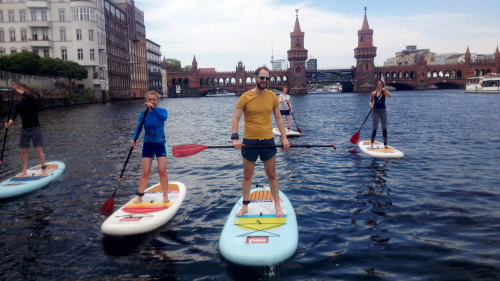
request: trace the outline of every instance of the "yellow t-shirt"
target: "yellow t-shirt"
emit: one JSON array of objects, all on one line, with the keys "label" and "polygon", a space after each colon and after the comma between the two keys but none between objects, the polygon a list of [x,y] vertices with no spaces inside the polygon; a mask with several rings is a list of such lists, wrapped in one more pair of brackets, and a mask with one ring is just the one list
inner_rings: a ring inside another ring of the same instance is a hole
[{"label": "yellow t-shirt", "polygon": [[266,88],[262,94],[257,94],[252,90],[243,93],[236,104],[236,108],[240,108],[243,109],[245,123],[244,126],[244,138],[251,139],[268,139],[273,138],[272,127],[272,122],[271,115],[274,109],[279,106],[279,98],[271,91]]}]

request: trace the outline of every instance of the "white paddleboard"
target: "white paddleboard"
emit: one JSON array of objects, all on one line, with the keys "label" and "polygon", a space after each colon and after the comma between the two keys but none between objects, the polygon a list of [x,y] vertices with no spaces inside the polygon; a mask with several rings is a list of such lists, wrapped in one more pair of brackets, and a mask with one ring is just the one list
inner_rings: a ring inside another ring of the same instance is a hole
[{"label": "white paddleboard", "polygon": [[185,185],[179,182],[174,182],[170,181],[168,188],[168,195],[170,202],[163,204],[163,196],[160,184],[154,185],[146,189],[141,203],[134,203],[138,196],[136,196],[106,219],[102,225],[101,230],[104,234],[115,236],[130,235],[145,233],[153,230],[167,223],[175,214],[182,204],[186,194],[186,190]]},{"label": "white paddleboard", "polygon": [[[289,129],[285,129],[286,131],[286,136],[289,137],[297,137],[301,136],[301,134],[300,132]],[[277,136],[281,136],[281,134],[278,128],[273,128],[273,134]]]},{"label": "white paddleboard", "polygon": [[28,193],[41,188],[47,185],[54,180],[63,174],[65,170],[65,164],[61,162],[55,161],[50,162],[46,162],[46,176],[41,175],[42,170],[40,165],[27,169],[27,173],[24,177],[19,174],[4,181],[0,183],[0,199],[4,199],[17,196]]},{"label": "white paddleboard", "polygon": [[269,187],[251,189],[250,201],[252,202],[248,205],[248,213],[240,217],[235,216],[242,205],[243,198],[241,197],[233,208],[226,222],[221,234],[219,242],[219,248],[223,257],[236,264],[248,266],[266,266],[280,263],[293,255],[297,249],[298,243],[298,230],[296,216],[293,208],[287,197],[280,190],[279,194],[281,207],[285,215],[284,217],[276,217],[274,205]]},{"label": "white paddleboard", "polygon": [[371,143],[368,139],[364,141],[360,141],[358,144],[359,148],[366,154],[373,157],[380,158],[402,158],[404,157],[404,153],[397,149],[391,146],[388,146],[388,148],[385,148],[383,143],[375,141],[373,144],[373,148],[371,150],[370,147]]}]

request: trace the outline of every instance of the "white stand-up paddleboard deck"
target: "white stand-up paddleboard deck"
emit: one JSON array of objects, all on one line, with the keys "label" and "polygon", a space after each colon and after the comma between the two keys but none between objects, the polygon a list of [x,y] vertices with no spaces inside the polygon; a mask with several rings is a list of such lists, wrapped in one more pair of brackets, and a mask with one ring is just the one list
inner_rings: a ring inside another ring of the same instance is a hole
[{"label": "white stand-up paddleboard deck", "polygon": [[388,146],[388,148],[385,148],[383,143],[375,141],[373,144],[373,148],[371,150],[370,147],[371,142],[368,140],[364,140],[366,141],[360,141],[358,144],[359,148],[366,154],[373,157],[380,158],[402,158],[404,157],[404,153],[395,148],[391,146]]},{"label": "white stand-up paddleboard deck", "polygon": [[4,199],[17,196],[28,193],[35,190],[39,189],[47,185],[51,182],[56,179],[64,173],[65,169],[65,164],[61,162],[55,161],[50,162],[46,162],[46,176],[41,175],[42,170],[40,165],[27,169],[26,177],[19,174],[4,181],[0,183],[0,199]]},{"label": "white stand-up paddleboard deck", "polygon": [[186,190],[185,185],[179,182],[173,182],[169,182],[168,191],[169,203],[163,203],[163,196],[160,184],[154,185],[146,189],[141,203],[134,203],[138,196],[136,196],[105,220],[102,225],[101,230],[104,234],[116,236],[141,234],[151,231],[167,223],[175,214],[182,204],[186,194]]},{"label": "white stand-up paddleboard deck", "polygon": [[[301,133],[300,132],[289,129],[285,129],[286,131],[286,136],[289,137],[300,137],[301,135]],[[281,136],[281,134],[278,128],[273,128],[273,134],[277,136]]]},{"label": "white stand-up paddleboard deck", "polygon": [[245,215],[237,218],[236,214],[242,206],[243,197],[240,198],[231,211],[220,236],[219,245],[220,251],[223,257],[236,264],[248,266],[265,266],[277,264],[292,256],[295,252],[298,244],[298,230],[296,216],[293,208],[287,197],[280,190],[279,194],[281,207],[285,215],[284,217],[276,217],[274,204],[269,187],[251,189],[249,209]]}]

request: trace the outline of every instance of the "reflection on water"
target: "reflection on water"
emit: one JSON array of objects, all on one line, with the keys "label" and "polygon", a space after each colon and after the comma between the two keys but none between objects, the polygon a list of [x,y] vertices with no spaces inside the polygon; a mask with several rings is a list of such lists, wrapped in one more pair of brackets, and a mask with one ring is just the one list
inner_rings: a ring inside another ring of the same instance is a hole
[{"label": "reflection on water", "polygon": [[[294,114],[303,132],[300,138],[290,139],[291,144],[336,144],[337,148],[293,148],[287,151],[278,151],[277,170],[280,186],[295,208],[299,227],[299,244],[295,255],[277,266],[259,268],[241,267],[224,260],[218,250],[218,239],[228,214],[241,193],[242,162],[239,151],[232,149],[208,149],[191,157],[179,158],[168,157],[168,178],[186,183],[188,193],[183,205],[168,224],[152,232],[132,237],[105,237],[99,229],[104,219],[98,211],[112,193],[129,149],[129,144],[143,101],[122,102],[59,108],[41,111],[40,117],[43,129],[47,160],[59,160],[67,164],[64,177],[45,188],[20,197],[0,202],[0,279],[11,280],[124,279],[231,280],[406,280],[410,279],[443,280],[500,279],[499,252],[500,210],[497,206],[500,199],[497,165],[500,158],[500,117],[498,95],[468,95],[456,90],[416,92],[397,92],[387,105],[389,112],[389,143],[405,152],[405,159],[389,161],[367,157],[348,141],[366,117],[369,95],[357,94],[313,95],[294,98]],[[165,130],[169,148],[178,144],[230,145],[231,119],[237,97],[164,99],[160,103],[170,111]],[[140,145],[133,153],[115,198],[116,207],[126,203],[136,191],[140,172]],[[5,179],[15,174],[20,168],[18,141],[20,128],[17,122],[10,130],[0,177]],[[253,185],[268,183],[261,162],[256,165]],[[36,164],[36,155],[31,149],[29,165]],[[368,125],[360,134],[366,138],[371,133]],[[150,184],[159,182],[157,174],[152,172]]]}]

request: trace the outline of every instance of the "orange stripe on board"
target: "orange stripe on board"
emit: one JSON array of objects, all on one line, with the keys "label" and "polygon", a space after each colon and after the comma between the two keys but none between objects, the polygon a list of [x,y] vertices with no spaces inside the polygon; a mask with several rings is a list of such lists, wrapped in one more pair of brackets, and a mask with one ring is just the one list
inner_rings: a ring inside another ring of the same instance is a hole
[{"label": "orange stripe on board", "polygon": [[390,152],[388,151],[393,151],[396,149],[392,148],[385,148],[381,149],[377,148],[371,148],[373,149],[368,148],[368,150],[375,151],[385,151]]},{"label": "orange stripe on board", "polygon": [[[49,164],[47,165],[46,165],[48,169],[57,169],[58,167],[58,165],[56,164]],[[34,168],[31,169],[34,170],[41,169],[41,165],[39,165]]]},{"label": "orange stripe on board", "polygon": [[[365,141],[364,140],[363,145],[369,145],[372,143],[369,141]],[[375,141],[374,143],[375,145],[382,144],[381,142]]]},{"label": "orange stripe on board", "polygon": [[[172,192],[179,191],[179,188],[177,184],[169,184],[168,187],[168,192]],[[152,189],[147,191],[148,192],[161,192],[162,190],[162,188],[160,184]]]},{"label": "orange stripe on board", "polygon": [[[258,190],[260,191],[255,191],[250,194],[250,201],[254,201],[269,200],[273,200],[271,191],[269,190]],[[280,197],[280,201],[281,203],[281,199]]]},{"label": "orange stripe on board", "polygon": [[123,209],[124,212],[129,213],[151,213],[161,211],[167,209],[172,205],[173,205],[173,202],[163,203],[147,203],[144,202],[140,203],[135,203],[127,204]]}]

